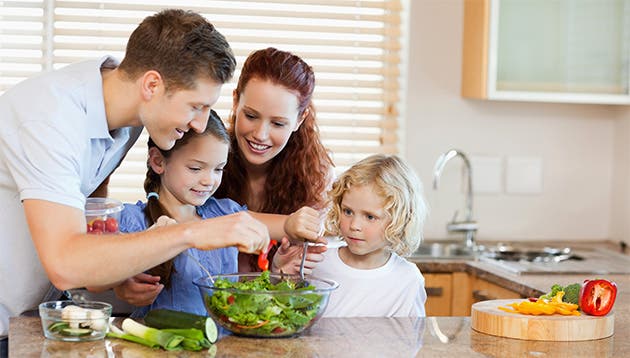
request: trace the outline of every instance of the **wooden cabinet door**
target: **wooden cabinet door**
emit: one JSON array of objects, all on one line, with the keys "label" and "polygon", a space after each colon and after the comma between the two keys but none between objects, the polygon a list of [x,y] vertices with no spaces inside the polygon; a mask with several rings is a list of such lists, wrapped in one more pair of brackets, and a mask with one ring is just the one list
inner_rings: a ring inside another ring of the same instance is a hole
[{"label": "wooden cabinet door", "polygon": [[471,275],[465,272],[453,272],[452,285],[451,316],[470,316],[471,314],[472,297],[471,292]]},{"label": "wooden cabinet door", "polygon": [[472,301],[473,303],[482,301],[498,299],[506,299],[513,298],[517,299],[519,298],[524,298],[518,293],[495,284],[483,279],[475,277],[472,284]]},{"label": "wooden cabinet door", "polygon": [[427,299],[425,307],[426,312],[426,316],[451,316],[452,284],[452,274],[448,273],[438,273],[434,274],[429,273],[423,274],[425,281],[425,289],[427,293]]}]

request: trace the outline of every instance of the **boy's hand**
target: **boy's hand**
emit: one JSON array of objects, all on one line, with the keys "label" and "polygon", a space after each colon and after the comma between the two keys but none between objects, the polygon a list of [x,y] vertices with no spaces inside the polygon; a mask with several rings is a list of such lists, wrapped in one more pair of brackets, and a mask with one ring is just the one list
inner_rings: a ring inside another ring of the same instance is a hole
[{"label": "boy's hand", "polygon": [[286,220],[284,226],[284,230],[292,241],[308,241],[325,244],[326,240],[321,235],[323,224],[323,219],[318,211],[309,207],[305,206],[290,215]]},{"label": "boy's hand", "polygon": [[154,302],[155,299],[165,286],[159,283],[160,277],[158,276],[153,276],[145,273],[141,273],[124,281],[119,285],[113,288],[113,290],[118,298],[136,306],[144,306],[149,305]]},{"label": "boy's hand", "polygon": [[[287,274],[298,274],[301,262],[301,258],[303,251],[303,247],[301,244],[297,245],[292,245],[286,237],[283,238],[279,247],[273,259],[271,271],[277,273],[281,271]],[[328,248],[323,245],[321,246],[309,246],[307,250],[307,254],[304,266],[304,274],[311,274],[313,269],[325,258],[322,254]]]}]

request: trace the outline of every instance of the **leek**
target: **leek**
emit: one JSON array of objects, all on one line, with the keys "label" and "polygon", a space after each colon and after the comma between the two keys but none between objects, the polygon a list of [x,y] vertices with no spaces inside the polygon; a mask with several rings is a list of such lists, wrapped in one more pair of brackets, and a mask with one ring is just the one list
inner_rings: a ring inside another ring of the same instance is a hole
[{"label": "leek", "polygon": [[152,342],[142,338],[126,333],[111,323],[109,324],[110,328],[107,334],[107,338],[116,338],[125,340],[141,344],[151,348],[159,348],[160,346],[158,343]]},{"label": "leek", "polygon": [[140,324],[132,319],[127,318],[123,321],[122,326],[123,330],[129,334],[133,335],[158,344],[166,350],[172,350],[180,348],[179,345],[184,339],[184,337],[168,332],[166,332]]},{"label": "leek", "polygon": [[[185,329],[180,329],[170,328],[168,329],[161,329],[161,331],[170,333],[185,337],[184,341],[182,343],[182,347],[187,350],[191,350],[186,348],[187,346],[192,347],[198,346],[202,348],[208,348],[213,344],[205,338],[204,334],[201,330],[193,328]],[[196,348],[192,350],[200,350]]]}]

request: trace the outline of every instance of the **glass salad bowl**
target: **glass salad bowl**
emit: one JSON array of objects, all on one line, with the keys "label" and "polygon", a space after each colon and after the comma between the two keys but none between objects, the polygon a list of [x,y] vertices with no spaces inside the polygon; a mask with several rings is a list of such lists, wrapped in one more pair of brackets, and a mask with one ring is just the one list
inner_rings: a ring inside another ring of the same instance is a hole
[{"label": "glass salad bowl", "polygon": [[254,273],[240,273],[214,276],[197,279],[193,282],[199,289],[207,311],[212,318],[223,328],[237,335],[253,337],[285,337],[297,335],[314,324],[321,316],[325,310],[328,303],[330,293],[338,287],[338,283],[332,280],[307,277],[305,285],[298,275],[290,275],[270,274],[269,271]]}]

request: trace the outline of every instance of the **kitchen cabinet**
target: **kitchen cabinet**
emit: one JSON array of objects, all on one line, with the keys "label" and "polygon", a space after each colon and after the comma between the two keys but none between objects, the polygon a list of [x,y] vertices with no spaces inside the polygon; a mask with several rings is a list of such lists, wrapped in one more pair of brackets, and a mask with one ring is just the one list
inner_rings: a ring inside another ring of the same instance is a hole
[{"label": "kitchen cabinet", "polygon": [[481,278],[475,277],[474,276],[472,284],[473,289],[472,290],[470,296],[472,300],[472,303],[489,300],[502,299],[508,299],[512,298],[517,299],[524,298],[518,293],[503,287]]},{"label": "kitchen cabinet", "polygon": [[425,306],[426,316],[465,316],[470,315],[470,305],[472,301],[471,297],[470,278],[469,274],[464,272],[454,272],[452,273],[429,273],[423,274],[425,281],[425,289],[427,293],[427,300]]},{"label": "kitchen cabinet", "polygon": [[629,82],[630,44],[630,0],[464,0],[464,15],[462,85],[461,92],[463,97],[479,99],[579,103],[620,104],[630,104]]},{"label": "kitchen cabinet", "polygon": [[523,298],[519,293],[500,286],[489,281],[470,274],[465,272],[454,272],[452,273],[423,273],[425,280],[425,289],[427,293],[427,300],[425,306],[426,316],[469,316],[471,312],[471,305],[476,302],[497,299]]},{"label": "kitchen cabinet", "polygon": [[428,274],[423,274],[425,281],[425,290],[427,294],[427,300],[425,306],[426,316],[451,316],[452,301],[452,274],[446,273]]}]

